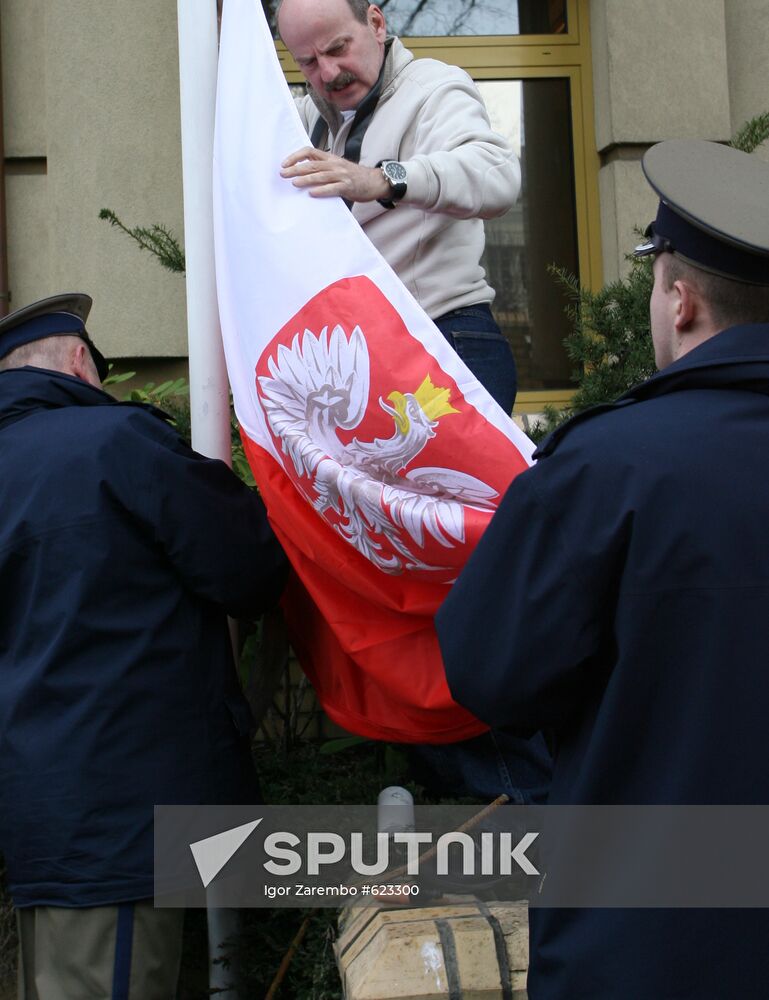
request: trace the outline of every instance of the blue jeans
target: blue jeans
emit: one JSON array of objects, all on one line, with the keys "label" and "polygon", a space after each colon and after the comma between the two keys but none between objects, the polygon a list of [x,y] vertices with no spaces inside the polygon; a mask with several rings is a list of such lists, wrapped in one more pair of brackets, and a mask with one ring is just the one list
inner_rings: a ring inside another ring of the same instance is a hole
[{"label": "blue jeans", "polygon": [[[545,800],[550,782],[552,761],[541,732],[530,739],[517,738],[498,730],[454,744],[408,746],[408,754],[417,780],[435,794],[451,796],[470,796],[491,800],[505,793],[514,804],[540,803]],[[512,351],[494,319],[488,304],[483,303],[453,311],[433,320],[448,342],[499,405],[508,413],[512,412],[517,390],[517,373]]]},{"label": "blue jeans", "polygon": [[545,802],[551,780],[552,760],[541,732],[528,739],[513,736],[499,730],[493,730],[471,739],[455,743],[435,745],[408,745],[407,750],[415,780],[433,794],[440,796],[457,797],[470,796],[490,801],[505,793],[513,804],[541,804]]},{"label": "blue jeans", "polygon": [[517,371],[511,348],[494,319],[488,304],[483,303],[451,311],[433,321],[458,355],[500,406],[508,415],[512,412],[517,390]]}]

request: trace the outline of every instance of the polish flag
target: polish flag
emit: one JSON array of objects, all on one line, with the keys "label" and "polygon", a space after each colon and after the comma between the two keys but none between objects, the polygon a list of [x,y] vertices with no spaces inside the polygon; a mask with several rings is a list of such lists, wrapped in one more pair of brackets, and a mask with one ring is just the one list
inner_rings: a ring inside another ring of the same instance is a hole
[{"label": "polish flag", "polygon": [[370,242],[341,199],[314,199],[278,175],[283,158],[309,142],[293,104],[259,0],[228,0],[224,7],[219,65],[214,166],[214,200],[217,289],[228,371],[246,452],[275,531],[294,567],[284,604],[293,646],[328,716],[348,731],[375,738],[406,742],[451,742],[477,735],[486,727],[450,698],[432,618],[481,535],[512,478],[529,465],[533,445],[481,387]]}]

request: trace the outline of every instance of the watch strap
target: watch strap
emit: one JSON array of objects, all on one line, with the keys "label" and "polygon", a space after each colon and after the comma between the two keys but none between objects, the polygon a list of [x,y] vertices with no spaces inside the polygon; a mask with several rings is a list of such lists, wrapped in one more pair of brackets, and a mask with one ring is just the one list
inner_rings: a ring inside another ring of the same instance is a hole
[{"label": "watch strap", "polygon": [[390,198],[377,199],[378,203],[388,209],[392,209],[396,207],[396,203],[406,194],[407,189],[407,185],[406,181],[395,181],[387,172],[385,168],[385,164],[395,163],[405,173],[402,167],[397,161],[389,160],[381,160],[375,165],[381,170],[391,189],[391,194]]}]

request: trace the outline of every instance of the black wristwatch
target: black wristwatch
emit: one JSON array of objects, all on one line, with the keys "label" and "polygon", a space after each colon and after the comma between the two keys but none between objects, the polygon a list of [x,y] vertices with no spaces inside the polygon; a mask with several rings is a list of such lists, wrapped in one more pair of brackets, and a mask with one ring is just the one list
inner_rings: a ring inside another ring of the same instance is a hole
[{"label": "black wristwatch", "polygon": [[407,174],[406,170],[402,164],[393,160],[383,160],[377,164],[386,180],[390,186],[392,196],[388,199],[376,199],[382,206],[389,209],[395,208],[395,203],[405,196],[407,188]]}]

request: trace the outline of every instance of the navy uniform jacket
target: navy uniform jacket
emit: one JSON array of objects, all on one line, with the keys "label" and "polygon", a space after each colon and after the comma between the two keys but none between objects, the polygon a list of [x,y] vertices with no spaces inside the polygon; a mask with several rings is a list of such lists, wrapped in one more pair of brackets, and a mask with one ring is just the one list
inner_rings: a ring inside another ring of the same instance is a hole
[{"label": "navy uniform jacket", "polygon": [[206,459],[190,450],[156,410],[119,402],[75,377],[34,368],[0,371],[0,840],[16,905],[90,906],[149,897],[153,894],[153,804],[249,802],[258,792],[245,745],[251,720],[235,674],[225,614],[255,615],[279,597],[285,561],[267,523],[261,501],[220,462]]},{"label": "navy uniform jacket", "polygon": [[[556,755],[551,803],[648,804],[769,803],[769,473],[769,324],[737,327],[722,332],[611,405],[579,415],[543,443],[536,466],[515,479],[472,558],[436,618],[452,696],[488,724],[525,735],[542,728],[553,732]],[[769,927],[764,911],[532,911],[531,1000],[765,997],[769,991]]]}]

